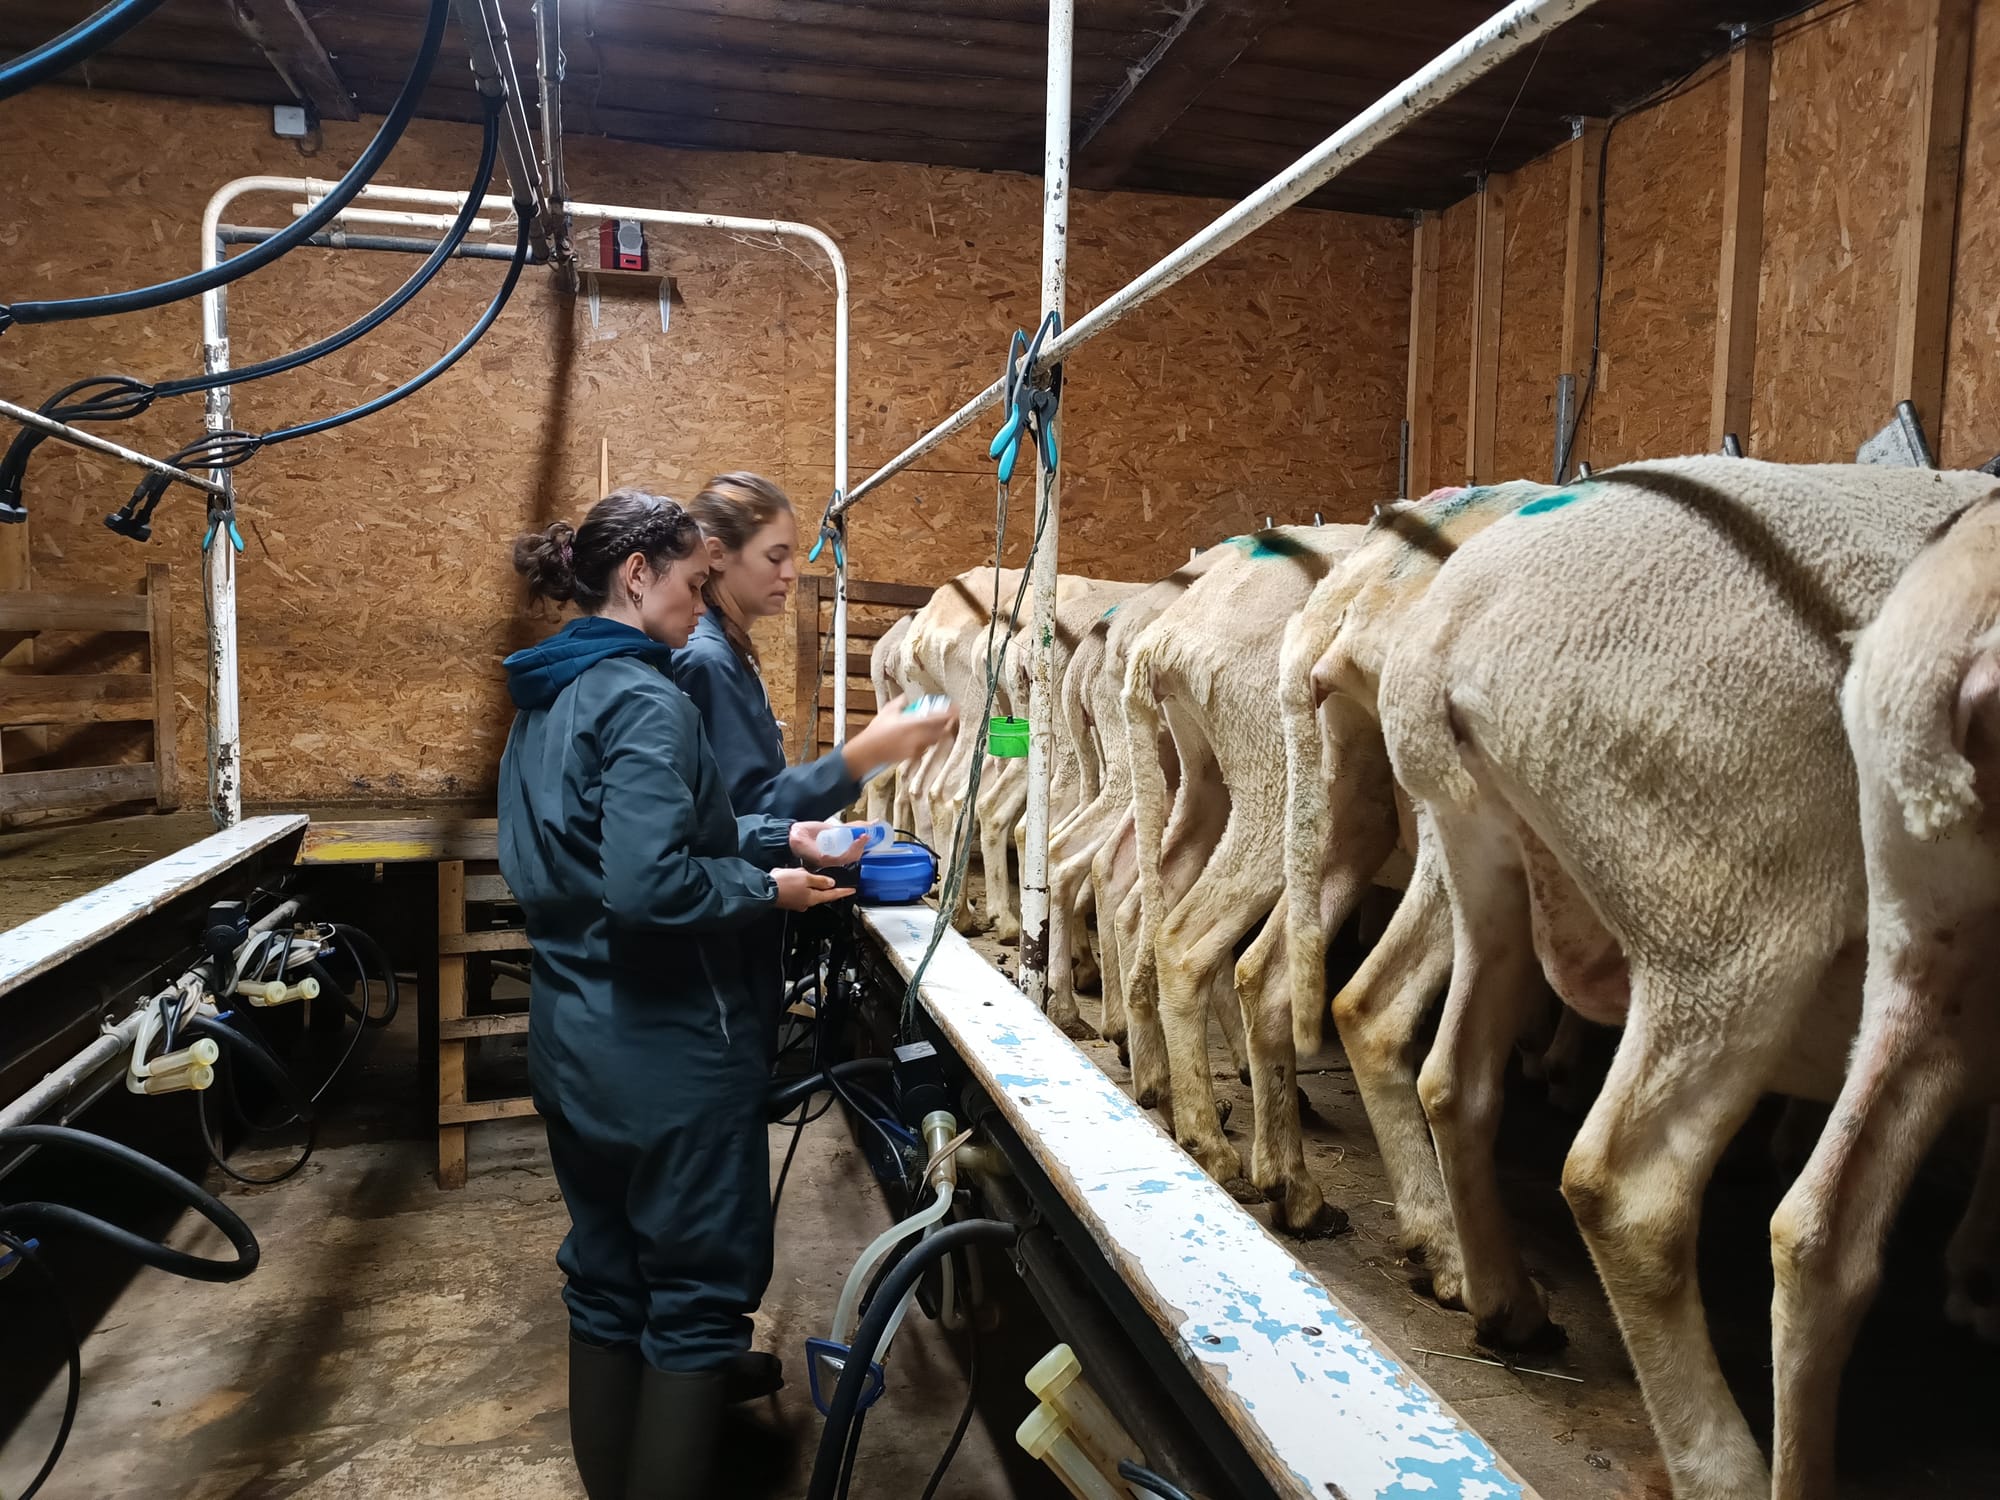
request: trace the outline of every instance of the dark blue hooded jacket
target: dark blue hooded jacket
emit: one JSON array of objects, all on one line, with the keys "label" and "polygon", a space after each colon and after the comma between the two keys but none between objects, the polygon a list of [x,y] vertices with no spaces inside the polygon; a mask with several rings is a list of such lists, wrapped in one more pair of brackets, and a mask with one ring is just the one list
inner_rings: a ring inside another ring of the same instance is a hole
[{"label": "dark blue hooded jacket", "polygon": [[[782,739],[760,677],[736,655],[713,612],[700,619],[687,646],[673,653],[672,676],[698,708],[735,808],[810,822],[831,818],[854,800],[860,790],[837,750],[799,767],[787,766]],[[814,705],[803,704],[798,711],[810,714]]]},{"label": "dark blue hooded jacket", "polygon": [[510,692],[519,708],[503,757],[499,791],[499,853],[502,875],[523,909],[534,950],[530,1050],[535,1089],[613,1096],[626,1086],[652,1095],[660,1088],[655,1044],[671,1049],[678,1034],[715,1032],[760,1047],[765,996],[752,993],[752,970],[740,931],[775,909],[776,885],[768,871],[789,861],[788,820],[734,815],[694,707],[663,673],[667,649],[630,626],[590,616],[573,622],[549,640],[506,658]]}]

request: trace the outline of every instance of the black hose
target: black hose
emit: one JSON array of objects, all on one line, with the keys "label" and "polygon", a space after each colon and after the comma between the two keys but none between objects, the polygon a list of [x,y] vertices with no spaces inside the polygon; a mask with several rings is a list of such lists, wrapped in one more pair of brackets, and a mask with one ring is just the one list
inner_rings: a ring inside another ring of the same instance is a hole
[{"label": "black hose", "polygon": [[325,197],[276,237],[233,258],[191,274],[152,285],[109,294],[53,300],[19,302],[0,308],[0,331],[14,323],[51,323],[140,311],[188,298],[227,284],[278,259],[332,221],[374,176],[391,153],[416,111],[441,50],[451,0],[430,0],[425,29],[416,57],[400,91],[369,146]]},{"label": "black hose", "polygon": [[[252,364],[152,384],[113,376],[99,377],[111,389],[85,401],[65,401],[63,397],[92,382],[79,382],[44,404],[43,413],[65,421],[125,420],[143,413],[156,399],[197,393],[223,385],[233,386],[294,370],[350,345],[386,322],[429,284],[458,249],[479,212],[497,161],[500,100],[482,98],[484,114],[481,154],[465,201],[443,238],[404,283],[378,305],[342,329],[300,349]],[[49,435],[38,428],[24,428],[10,446],[5,460],[0,462],[0,492],[18,491],[27,455]]]},{"label": "black hose", "polygon": [[978,1330],[969,1318],[967,1325],[967,1392],[957,1423],[931,1474],[920,1500],[933,1500],[966,1435],[975,1409],[978,1391]]},{"label": "black hose", "polygon": [[400,1002],[398,981],[394,966],[379,943],[366,931],[348,924],[334,923],[329,926],[335,936],[357,950],[357,971],[362,973],[358,958],[365,957],[373,964],[385,984],[386,996],[384,1009],[378,1017],[369,1012],[365,991],[366,981],[363,977],[364,995],[361,1014],[367,1025],[379,1028],[388,1026],[398,1014]]},{"label": "black hose", "polygon": [[832,1087],[832,1080],[869,1073],[890,1073],[893,1065],[890,1059],[883,1057],[867,1057],[844,1061],[773,1090],[767,1097],[767,1119],[774,1122],[781,1120],[800,1104],[816,1094]]},{"label": "black hose", "polygon": [[0,1128],[0,1150],[21,1146],[73,1149],[100,1157],[155,1185],[175,1201],[194,1210],[225,1235],[236,1252],[235,1260],[208,1259],[172,1248],[65,1205],[37,1202],[0,1205],[0,1228],[18,1234],[23,1227],[70,1231],[93,1237],[153,1267],[185,1279],[207,1282],[234,1282],[252,1273],[261,1253],[253,1233],[235,1213],[195,1183],[132,1148],[91,1133],[53,1124]]},{"label": "black hose", "polygon": [[68,1375],[64,1409],[51,1449],[34,1477],[20,1493],[18,1500],[33,1500],[57,1465],[71,1435],[80,1404],[81,1382],[81,1339],[60,1294],[60,1289],[53,1275],[24,1240],[0,1230],[0,1244],[10,1247],[23,1265],[37,1276],[49,1293],[48,1302],[66,1334],[66,1354]]},{"label": "black hose", "polygon": [[1121,1460],[1117,1470],[1119,1477],[1139,1486],[1164,1500],[1192,1500],[1188,1493],[1156,1473],[1130,1460]]},{"label": "black hose", "polygon": [[1020,1230],[1008,1221],[973,1219],[945,1226],[919,1242],[884,1282],[849,1346],[817,1450],[806,1500],[834,1500],[848,1448],[859,1418],[859,1403],[875,1353],[894,1311],[932,1263],[962,1246],[983,1243],[1013,1243]]},{"label": "black hose", "polygon": [[[207,434],[173,453],[166,462],[182,467],[234,468],[271,445],[330,430],[372,415],[418,392],[457,363],[484,335],[511,298],[527,260],[532,223],[532,204],[517,202],[515,206],[520,221],[514,256],[497,294],[467,333],[429,368],[391,390],[345,411],[260,435],[235,431]],[[150,538],[150,518],[173,478],[150,473],[142,479],[119,510],[106,517],[106,527],[141,542]]]},{"label": "black hose", "polygon": [[249,1186],[271,1186],[297,1175],[311,1159],[317,1144],[317,1125],[311,1102],[283,1064],[257,1039],[216,1019],[197,1015],[186,1024],[186,1033],[209,1038],[230,1055],[231,1063],[240,1058],[262,1074],[293,1113],[286,1119],[261,1129],[277,1129],[297,1121],[305,1126],[306,1138],[300,1157],[274,1176],[258,1177],[244,1173],[230,1165],[208,1121],[206,1091],[197,1096],[197,1112],[201,1135],[215,1165],[234,1180]]},{"label": "black hose", "polygon": [[55,38],[0,66],[0,102],[9,99],[97,53],[160,7],[164,0],[114,0]]}]

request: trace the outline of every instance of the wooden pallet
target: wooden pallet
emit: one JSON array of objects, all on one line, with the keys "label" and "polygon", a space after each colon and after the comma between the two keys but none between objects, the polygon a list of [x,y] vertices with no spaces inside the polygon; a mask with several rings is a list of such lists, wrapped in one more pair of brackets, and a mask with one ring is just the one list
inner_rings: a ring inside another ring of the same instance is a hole
[{"label": "wooden pallet", "polygon": [[473,954],[530,953],[529,939],[523,928],[472,927],[470,910],[511,902],[511,895],[493,863],[446,858],[438,863],[438,952],[436,994],[436,1043],[438,1074],[438,1140],[437,1179],[440,1189],[463,1188],[468,1177],[468,1127],[474,1123],[527,1116],[537,1112],[527,1096],[474,1100],[468,1097],[467,1061],[470,1044],[483,1037],[525,1035],[530,1022],[526,1011],[478,1016],[468,1014],[468,967]]}]

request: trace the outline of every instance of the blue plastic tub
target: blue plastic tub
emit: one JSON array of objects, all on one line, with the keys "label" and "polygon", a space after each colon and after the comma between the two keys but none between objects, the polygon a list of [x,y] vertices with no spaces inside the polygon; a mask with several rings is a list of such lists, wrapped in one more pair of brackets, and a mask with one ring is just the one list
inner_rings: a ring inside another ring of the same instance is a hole
[{"label": "blue plastic tub", "polygon": [[936,880],[936,863],[929,851],[910,842],[897,842],[887,847],[871,850],[860,861],[857,883],[857,900],[875,904],[906,904],[918,901],[928,894]]}]

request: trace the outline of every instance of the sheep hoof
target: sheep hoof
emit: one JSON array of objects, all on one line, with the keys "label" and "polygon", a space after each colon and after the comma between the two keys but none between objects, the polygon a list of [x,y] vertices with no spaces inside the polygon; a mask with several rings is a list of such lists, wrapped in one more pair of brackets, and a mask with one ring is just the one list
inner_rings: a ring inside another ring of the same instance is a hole
[{"label": "sheep hoof", "polygon": [[1333,1204],[1322,1201],[1318,1209],[1306,1218],[1304,1222],[1295,1226],[1281,1210],[1274,1217],[1273,1227],[1279,1232],[1301,1240],[1314,1240],[1334,1237],[1346,1232],[1350,1226],[1349,1217],[1345,1211]]},{"label": "sheep hoof", "polygon": [[1160,1099],[1160,1091],[1155,1088],[1140,1088],[1136,1094],[1136,1101],[1140,1108],[1147,1110],[1151,1110],[1159,1107]]},{"label": "sheep hoof", "polygon": [[1217,1103],[1217,1122],[1219,1128],[1227,1125],[1231,1117],[1233,1106],[1232,1101],[1222,1100]]},{"label": "sheep hoof", "polygon": [[1128,1044],[1124,1038],[1115,1038],[1114,1042],[1117,1052],[1118,1059],[1121,1065],[1129,1069],[1131,1064]]},{"label": "sheep hoof", "polygon": [[1516,1333],[1510,1327],[1516,1320],[1514,1309],[1508,1308],[1488,1318],[1479,1320],[1475,1327],[1475,1337],[1478,1343],[1485,1347],[1531,1357],[1551,1356],[1559,1352],[1567,1346],[1566,1330],[1538,1312],[1539,1321],[1528,1331]]},{"label": "sheep hoof", "polygon": [[1246,1206],[1253,1206],[1265,1201],[1265,1194],[1247,1178],[1240,1175],[1224,1180],[1222,1185],[1234,1200]]},{"label": "sheep hoof", "polygon": [[1319,1124],[1326,1123],[1302,1088],[1297,1088],[1296,1093],[1298,1114],[1301,1124]]}]

